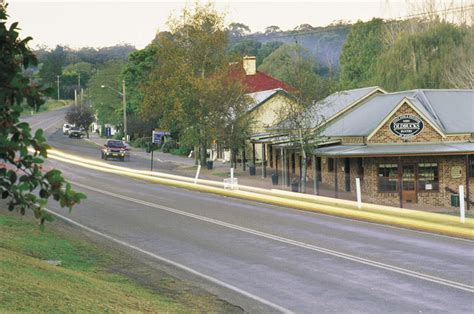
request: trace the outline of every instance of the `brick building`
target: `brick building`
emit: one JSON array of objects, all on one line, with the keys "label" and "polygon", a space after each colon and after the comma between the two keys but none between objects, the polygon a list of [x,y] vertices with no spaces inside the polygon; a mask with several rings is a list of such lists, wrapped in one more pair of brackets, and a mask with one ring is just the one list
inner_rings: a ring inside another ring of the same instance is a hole
[{"label": "brick building", "polygon": [[[355,178],[360,178],[364,201],[389,205],[404,206],[408,203],[432,206],[450,207],[456,205],[456,195],[460,185],[464,186],[466,193],[465,201],[468,208],[474,206],[474,90],[415,90],[392,93],[387,93],[380,89],[370,93],[365,89],[366,95],[356,100],[350,99],[339,104],[326,119],[318,146],[314,149],[310,168],[308,172],[310,180],[314,181],[316,192],[320,184],[332,187],[336,196],[338,192],[355,192]],[[298,174],[301,163],[298,150],[289,140],[282,140],[282,135],[278,134],[280,142],[276,142],[277,136],[262,140],[269,146],[270,166],[284,168],[282,175],[288,177]],[[321,114],[329,109],[319,109]],[[354,91],[346,91],[346,97]]]}]

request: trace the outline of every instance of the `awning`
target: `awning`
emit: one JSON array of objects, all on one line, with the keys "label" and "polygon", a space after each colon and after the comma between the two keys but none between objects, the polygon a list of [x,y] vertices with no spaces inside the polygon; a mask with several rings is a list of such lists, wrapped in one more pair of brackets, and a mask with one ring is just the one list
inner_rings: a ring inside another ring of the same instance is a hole
[{"label": "awning", "polygon": [[314,154],[318,156],[339,157],[362,157],[369,156],[374,157],[397,156],[403,156],[410,155],[414,156],[439,155],[457,155],[474,154],[474,143],[448,143],[426,144],[380,144],[358,145],[337,145],[318,148],[314,150]]}]

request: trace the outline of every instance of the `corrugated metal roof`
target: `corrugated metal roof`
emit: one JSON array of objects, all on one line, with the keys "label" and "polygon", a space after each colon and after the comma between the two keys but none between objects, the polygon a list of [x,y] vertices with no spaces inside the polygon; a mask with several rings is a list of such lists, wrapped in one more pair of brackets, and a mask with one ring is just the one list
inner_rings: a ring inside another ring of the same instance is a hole
[{"label": "corrugated metal roof", "polygon": [[439,118],[445,129],[446,133],[474,133],[474,90],[422,90],[423,94],[425,95],[436,114]]},{"label": "corrugated metal roof", "polygon": [[[337,114],[350,106],[362,98],[372,93],[380,87],[376,86],[369,87],[335,92],[324,99],[317,102],[306,110],[307,111],[303,114],[308,117],[308,121],[312,125],[308,125],[308,128],[314,128],[318,126],[323,122],[332,118]],[[284,120],[270,129],[286,129],[290,127],[288,121]]]},{"label": "corrugated metal roof", "polygon": [[404,92],[376,95],[361,105],[353,109],[349,112],[338,118],[326,128],[323,132],[325,136],[368,136],[394,108],[398,104],[402,101],[403,98],[413,95],[413,90]]},{"label": "corrugated metal roof", "polygon": [[474,90],[412,90],[380,95],[375,96],[356,108],[348,112],[326,127],[324,135],[333,137],[336,136],[366,136],[370,134],[405,97],[424,115],[429,122],[446,134],[467,133],[474,133]]},{"label": "corrugated metal roof", "polygon": [[438,155],[449,154],[460,154],[469,153],[474,154],[474,143],[439,143],[435,144],[406,144],[378,145],[374,144],[368,145],[340,145],[318,148],[314,150],[314,153],[319,156],[341,157],[362,156],[387,156],[410,155],[430,155],[434,154]]},{"label": "corrugated metal roof", "polygon": [[255,108],[260,104],[266,100],[271,97],[276,93],[280,91],[285,91],[281,88],[277,88],[275,89],[245,94],[248,96],[252,99],[252,102],[249,107],[249,111]]}]

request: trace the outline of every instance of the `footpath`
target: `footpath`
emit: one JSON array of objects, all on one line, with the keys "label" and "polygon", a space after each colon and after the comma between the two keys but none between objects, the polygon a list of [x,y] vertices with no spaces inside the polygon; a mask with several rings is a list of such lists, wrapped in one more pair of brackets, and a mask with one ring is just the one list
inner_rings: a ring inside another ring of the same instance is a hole
[{"label": "footpath", "polygon": [[[282,176],[281,170],[277,171],[271,168],[266,169],[267,177],[263,178],[263,170],[261,166],[257,166],[256,171],[256,175],[250,176],[248,167],[243,172],[243,166],[240,162],[234,170],[234,177],[238,179],[238,184],[265,189],[276,189],[284,191],[291,191],[291,187],[282,184],[281,180]],[[189,158],[186,156],[181,156],[164,153],[160,151],[154,151],[153,155],[154,171],[194,178],[196,174],[197,168],[194,158]],[[222,183],[225,179],[230,178],[230,163],[217,160],[214,161],[212,170],[202,167],[198,178]],[[356,201],[356,194],[339,190],[336,197],[334,188],[325,184],[320,184],[318,195],[343,200]],[[455,215],[459,213],[456,209],[439,207],[422,206],[418,204],[406,204],[406,209],[412,209],[430,212],[445,213]],[[150,163],[151,161],[151,154],[146,152],[143,148],[137,148],[131,147],[131,151],[130,155],[132,160],[141,159]],[[101,138],[97,133],[91,133],[89,139],[84,139],[99,146],[103,146],[107,139]],[[305,194],[310,195],[315,195],[314,190],[314,181],[308,180]],[[273,185],[271,176],[275,173],[279,176],[279,184]],[[290,178],[296,177],[293,173]]]}]

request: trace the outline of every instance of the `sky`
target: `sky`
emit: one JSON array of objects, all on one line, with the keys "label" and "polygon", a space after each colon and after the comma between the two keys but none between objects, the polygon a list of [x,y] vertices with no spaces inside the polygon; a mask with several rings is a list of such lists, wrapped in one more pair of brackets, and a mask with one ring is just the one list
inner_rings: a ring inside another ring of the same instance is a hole
[{"label": "sky", "polygon": [[[88,47],[105,47],[127,42],[141,49],[152,41],[157,31],[167,30],[166,22],[170,16],[177,16],[185,5],[192,5],[193,1],[164,1],[156,0],[134,1],[90,0],[80,1],[64,0],[60,1],[28,0],[7,0],[10,22],[18,21],[22,30],[21,35],[34,37],[30,47],[45,45],[52,48],[59,44],[73,48]],[[214,1],[217,10],[226,13],[226,23],[239,22],[249,26],[253,32],[262,31],[268,26],[276,25],[284,30],[293,29],[298,25],[306,23],[315,26],[325,26],[339,20],[354,22],[358,20],[366,21],[374,17],[392,18],[409,15],[409,7],[404,0],[337,0],[277,1],[260,0],[254,1],[244,0]]]}]

